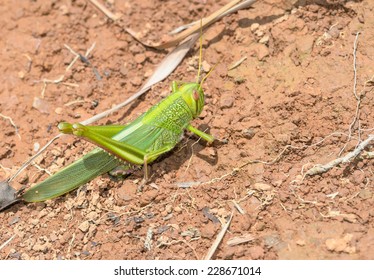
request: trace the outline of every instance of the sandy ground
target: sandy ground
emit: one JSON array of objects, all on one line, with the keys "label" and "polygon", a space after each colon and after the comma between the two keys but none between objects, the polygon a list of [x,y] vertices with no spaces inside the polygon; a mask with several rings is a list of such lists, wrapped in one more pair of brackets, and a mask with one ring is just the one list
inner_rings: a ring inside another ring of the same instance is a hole
[{"label": "sandy ground", "polygon": [[[213,258],[218,259],[374,259],[374,220],[373,171],[372,146],[368,145],[360,155],[321,174],[306,177],[307,172],[317,164],[325,164],[350,152],[374,130],[373,90],[374,26],[374,1],[310,0],[268,0],[258,2],[250,9],[240,11],[217,22],[204,34],[203,59],[206,65],[213,65],[223,58],[205,83],[206,103],[203,114],[193,124],[226,141],[209,146],[188,133],[177,147],[151,166],[152,180],[142,193],[135,192],[143,175],[140,171],[123,180],[103,175],[76,191],[51,201],[32,204],[19,203],[0,213],[0,245],[10,240],[0,251],[0,259],[200,259],[204,257],[232,212],[232,222]],[[17,1],[17,5],[4,0],[0,8],[0,72],[0,127],[0,178],[5,179],[38,149],[58,133],[56,126],[61,121],[77,122],[107,109],[132,95],[150,75],[155,67],[165,56],[166,52],[145,48],[87,1],[39,1]],[[108,1],[103,1],[113,11],[122,13],[124,24],[152,41],[156,41],[172,29],[212,13],[228,1]],[[43,169],[53,173],[92,149],[92,145],[71,137],[64,137],[55,144],[12,184],[16,189],[34,184],[47,176]],[[104,119],[101,123],[127,123],[169,94],[171,81],[194,81],[197,74],[198,44],[172,75],[130,106]],[[96,45],[88,59],[102,77],[100,81],[90,67],[79,61],[69,71],[64,72],[74,56],[63,44],[83,54],[96,41]],[[43,84],[42,79],[57,80],[64,74],[63,82]],[[8,118],[3,116],[9,116],[17,127],[17,132]],[[229,70],[238,61],[237,68]]]}]

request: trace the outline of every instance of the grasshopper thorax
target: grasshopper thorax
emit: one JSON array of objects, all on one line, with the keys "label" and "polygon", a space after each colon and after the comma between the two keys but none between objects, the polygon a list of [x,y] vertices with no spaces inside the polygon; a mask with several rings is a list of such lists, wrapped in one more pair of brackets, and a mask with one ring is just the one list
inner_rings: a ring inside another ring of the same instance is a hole
[{"label": "grasshopper thorax", "polygon": [[201,84],[197,83],[186,83],[182,85],[181,85],[179,89],[181,92],[182,97],[186,103],[190,110],[193,118],[197,118],[201,113],[203,109],[205,97],[204,96],[204,92],[201,86]]}]

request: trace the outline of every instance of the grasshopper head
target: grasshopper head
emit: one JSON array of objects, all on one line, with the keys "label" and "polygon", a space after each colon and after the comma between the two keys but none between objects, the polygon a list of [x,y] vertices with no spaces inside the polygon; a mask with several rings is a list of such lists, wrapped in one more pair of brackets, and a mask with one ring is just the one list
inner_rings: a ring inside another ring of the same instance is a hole
[{"label": "grasshopper head", "polygon": [[187,104],[192,114],[193,118],[194,118],[198,117],[201,113],[203,109],[204,105],[204,101],[205,99],[203,90],[200,83],[186,83],[180,87],[181,93],[182,91],[182,96],[183,98]]}]

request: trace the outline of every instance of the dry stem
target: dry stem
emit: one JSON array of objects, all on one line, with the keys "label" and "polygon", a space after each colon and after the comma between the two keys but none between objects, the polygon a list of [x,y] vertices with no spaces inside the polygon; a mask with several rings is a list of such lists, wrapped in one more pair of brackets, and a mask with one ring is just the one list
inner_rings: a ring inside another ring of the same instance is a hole
[{"label": "dry stem", "polygon": [[374,140],[374,135],[369,135],[369,137],[364,141],[359,144],[356,148],[356,149],[342,157],[335,159],[324,165],[317,165],[314,167],[308,170],[305,174],[305,176],[312,176],[318,174],[320,174],[326,172],[332,168],[342,163],[346,163],[350,162],[350,160],[356,157],[364,150],[366,146],[368,146],[370,142]]},{"label": "dry stem", "polygon": [[106,15],[106,16],[114,21],[118,20],[122,15],[119,13],[117,13],[115,14],[110,11],[102,4],[99,1],[95,0],[89,0],[93,5]]},{"label": "dry stem", "polygon": [[21,141],[21,137],[19,133],[18,134],[18,129],[16,125],[12,119],[11,117],[7,116],[4,115],[0,113],[0,117],[5,118],[3,119],[9,120],[9,121],[11,124],[15,129],[16,134],[19,138]]}]

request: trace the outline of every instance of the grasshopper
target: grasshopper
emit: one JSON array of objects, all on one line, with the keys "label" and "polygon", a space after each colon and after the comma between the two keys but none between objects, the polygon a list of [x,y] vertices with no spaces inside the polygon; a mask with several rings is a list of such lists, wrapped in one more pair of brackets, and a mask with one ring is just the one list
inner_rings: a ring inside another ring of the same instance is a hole
[{"label": "grasshopper", "polygon": [[141,115],[132,122],[126,125],[92,126],[85,126],[79,123],[72,124],[65,122],[59,123],[58,128],[62,133],[75,135],[100,147],[93,150],[81,158],[23,193],[20,199],[29,202],[38,202],[58,197],[75,189],[96,177],[112,170],[124,161],[131,164],[144,166],[144,182],[148,181],[148,170],[147,165],[155,160],[161,155],[173,149],[181,139],[186,129],[210,143],[214,142],[214,137],[192,126],[190,122],[199,116],[203,109],[205,99],[202,84],[215,67],[199,82],[200,77],[202,54],[202,37],[200,37],[200,51],[197,82],[183,83],[172,82],[172,93],[167,97]]}]

